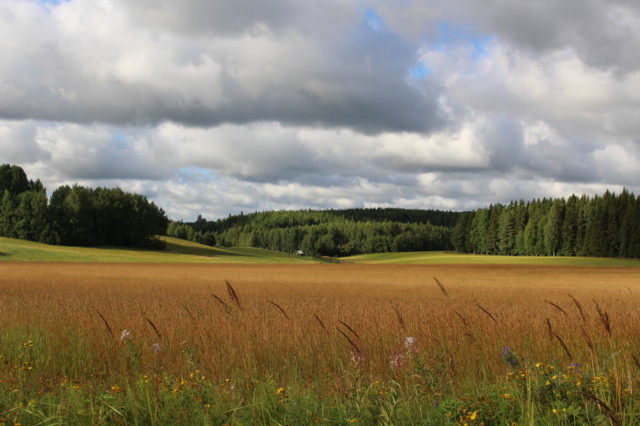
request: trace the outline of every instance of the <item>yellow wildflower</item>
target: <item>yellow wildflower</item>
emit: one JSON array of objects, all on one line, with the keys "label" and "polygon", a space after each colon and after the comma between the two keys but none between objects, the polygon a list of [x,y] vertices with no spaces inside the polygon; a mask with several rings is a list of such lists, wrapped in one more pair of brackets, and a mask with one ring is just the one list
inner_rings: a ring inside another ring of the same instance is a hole
[{"label": "yellow wildflower", "polygon": [[286,388],[282,387],[280,388],[276,391],[276,395],[278,395],[282,394],[285,390],[285,389]]}]

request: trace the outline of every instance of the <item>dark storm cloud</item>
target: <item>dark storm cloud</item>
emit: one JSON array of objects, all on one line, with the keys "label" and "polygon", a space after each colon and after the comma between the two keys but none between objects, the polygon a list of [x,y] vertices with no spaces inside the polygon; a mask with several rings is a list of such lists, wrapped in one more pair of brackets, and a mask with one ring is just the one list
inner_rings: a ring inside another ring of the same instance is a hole
[{"label": "dark storm cloud", "polygon": [[[427,132],[438,125],[437,90],[432,86],[420,92],[407,81],[408,70],[415,64],[414,47],[392,34],[369,27],[363,17],[319,37],[304,24],[317,25],[312,14],[284,33],[273,32],[268,28],[251,29],[258,16],[276,25],[281,21],[293,24],[287,17],[289,2],[276,2],[268,15],[261,15],[262,6],[250,13],[230,2],[191,2],[191,8],[176,2],[162,2],[143,14],[144,6],[129,19],[107,8],[91,10],[79,0],[79,10],[65,14],[65,8],[72,9],[73,3],[58,6],[52,13],[54,21],[47,21],[36,6],[20,3],[21,13],[12,13],[8,6],[0,17],[11,38],[0,43],[27,46],[24,51],[13,49],[11,56],[5,60],[0,87],[0,117],[12,119],[33,119],[82,123],[100,122],[121,125],[145,125],[171,121],[193,126],[213,126],[223,123],[246,123],[275,120],[285,124],[355,128],[368,133],[390,130]],[[102,33],[90,34],[83,40],[62,29],[72,19],[85,19],[83,31],[102,20],[115,21],[106,31],[115,31],[111,38]],[[131,26],[142,15],[162,26],[165,15],[176,21],[178,34],[167,33],[161,37]],[[209,16],[216,16],[205,38],[186,39],[182,28],[198,27]],[[229,36],[218,33],[217,25],[230,22],[248,31]],[[46,22],[38,35],[24,21],[29,20]],[[174,15],[174,10],[189,12]]]},{"label": "dark storm cloud", "polygon": [[232,35],[249,31],[262,25],[276,31],[299,30],[299,25],[303,25],[308,29],[325,29],[328,33],[352,19],[359,11],[347,2],[336,0],[326,0],[322,2],[301,2],[297,0],[236,0],[232,1],[218,0],[185,0],[178,2],[171,0],[139,0],[134,2],[123,0],[116,0],[115,3],[127,10],[137,24],[164,32],[169,31],[181,34],[202,36],[223,34]]},{"label": "dark storm cloud", "polygon": [[233,213],[280,208],[394,206],[417,208],[465,209],[515,199],[621,190],[623,185],[638,192],[640,177],[640,55],[640,3],[628,0],[543,0],[535,2],[455,0],[447,1],[328,0],[309,2],[294,0],[139,0],[77,0],[49,2],[7,0],[0,2],[0,160],[24,165],[30,176],[42,178],[50,189],[62,184],[107,185],[150,195],[174,218],[192,220],[200,213],[211,219]]}]

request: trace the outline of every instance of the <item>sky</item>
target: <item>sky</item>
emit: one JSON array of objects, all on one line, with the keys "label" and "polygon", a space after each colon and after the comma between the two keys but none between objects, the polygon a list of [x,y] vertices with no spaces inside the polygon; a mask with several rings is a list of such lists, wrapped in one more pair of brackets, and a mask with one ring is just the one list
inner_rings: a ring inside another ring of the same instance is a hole
[{"label": "sky", "polygon": [[64,184],[115,187],[145,195],[165,210],[170,219],[192,221],[199,215],[212,220],[236,213],[282,209],[384,207],[465,210],[513,200],[618,192],[625,188],[640,194],[640,3],[635,0],[314,0],[0,0],[0,162],[21,165],[31,179],[41,178],[49,193]]}]

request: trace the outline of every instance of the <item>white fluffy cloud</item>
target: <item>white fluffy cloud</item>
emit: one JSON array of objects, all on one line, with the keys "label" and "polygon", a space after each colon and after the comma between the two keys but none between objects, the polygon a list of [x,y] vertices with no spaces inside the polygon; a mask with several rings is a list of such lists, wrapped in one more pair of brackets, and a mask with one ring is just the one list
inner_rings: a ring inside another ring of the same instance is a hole
[{"label": "white fluffy cloud", "polygon": [[333,0],[312,3],[289,0],[200,0],[174,1],[70,0],[62,2],[7,0],[0,4],[0,163],[23,165],[31,178],[41,178],[50,190],[63,183],[114,186],[144,193],[164,207],[171,217],[190,220],[200,213],[212,219],[236,212],[283,208],[381,206],[463,209],[514,199],[620,190],[624,186],[636,192],[640,191],[640,60],[635,53],[640,47],[640,6],[625,0],[550,0],[527,2],[454,0],[449,2]]}]

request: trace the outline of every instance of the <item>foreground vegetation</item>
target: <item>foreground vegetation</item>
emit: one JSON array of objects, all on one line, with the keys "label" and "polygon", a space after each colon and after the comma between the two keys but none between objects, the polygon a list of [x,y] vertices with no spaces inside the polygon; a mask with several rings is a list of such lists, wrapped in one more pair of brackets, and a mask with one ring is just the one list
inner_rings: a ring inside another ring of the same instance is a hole
[{"label": "foreground vegetation", "polygon": [[208,265],[78,264],[74,265],[3,263],[0,283],[3,305],[0,317],[0,419],[9,424],[304,424],[313,423],[354,424],[634,424],[640,420],[640,383],[639,268],[469,265]]}]

